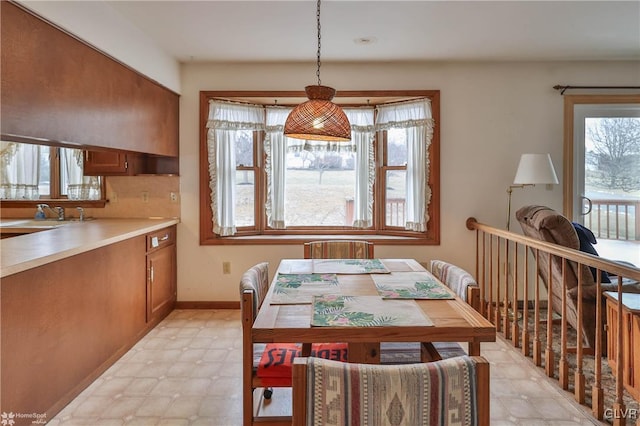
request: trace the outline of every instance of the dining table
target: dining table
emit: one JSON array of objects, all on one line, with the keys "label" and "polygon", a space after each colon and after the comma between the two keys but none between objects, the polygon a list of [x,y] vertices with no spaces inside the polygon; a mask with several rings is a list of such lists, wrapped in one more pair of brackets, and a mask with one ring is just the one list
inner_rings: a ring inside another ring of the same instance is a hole
[{"label": "dining table", "polygon": [[496,341],[496,327],[438,280],[415,259],[331,260],[309,259],[282,259],[252,326],[252,343],[303,343],[302,355],[307,356],[311,343],[346,342],[348,346],[348,362],[380,363],[380,343],[385,342],[467,342],[469,355],[480,355],[480,343]]}]

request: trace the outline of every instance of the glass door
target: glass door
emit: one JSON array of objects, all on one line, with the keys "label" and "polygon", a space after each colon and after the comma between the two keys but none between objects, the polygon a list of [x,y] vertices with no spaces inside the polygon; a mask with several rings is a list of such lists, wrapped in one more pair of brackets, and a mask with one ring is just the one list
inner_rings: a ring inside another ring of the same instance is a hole
[{"label": "glass door", "polygon": [[572,219],[588,227],[598,239],[639,240],[640,208],[640,104],[630,103],[628,104],[582,104],[574,105],[573,113],[573,158]]}]

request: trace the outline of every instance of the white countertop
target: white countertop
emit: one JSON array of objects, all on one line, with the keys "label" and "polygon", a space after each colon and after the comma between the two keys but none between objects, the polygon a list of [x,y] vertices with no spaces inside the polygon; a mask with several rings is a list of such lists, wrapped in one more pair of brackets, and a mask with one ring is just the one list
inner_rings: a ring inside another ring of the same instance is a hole
[{"label": "white countertop", "polygon": [[[17,273],[111,244],[161,229],[179,223],[179,218],[142,218],[126,219],[106,218],[80,222],[66,222],[61,226],[43,231],[0,240],[0,278]],[[14,221],[18,219],[1,219],[2,223]]]}]

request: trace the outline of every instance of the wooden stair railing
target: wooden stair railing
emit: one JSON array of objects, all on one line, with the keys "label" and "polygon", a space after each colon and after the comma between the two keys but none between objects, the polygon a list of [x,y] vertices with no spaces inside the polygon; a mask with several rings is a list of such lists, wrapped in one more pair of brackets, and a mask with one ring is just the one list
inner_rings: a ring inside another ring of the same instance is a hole
[{"label": "wooden stair railing", "polygon": [[[617,276],[618,300],[622,300],[622,289],[623,277],[640,282],[640,269],[630,267],[575,250],[538,240],[480,223],[474,218],[468,218],[466,224],[468,229],[476,232],[476,267],[475,276],[480,288],[480,312],[495,325],[497,330],[507,338],[539,367],[544,366],[547,376],[554,377],[558,363],[558,380],[563,389],[570,390],[570,372],[573,371],[573,390],[576,401],[585,406],[585,390],[587,386],[583,369],[585,355],[594,356],[594,375],[591,385],[591,409],[595,418],[603,420],[605,411],[602,381],[604,303],[596,303],[595,344],[593,348],[584,347],[582,321],[576,321],[576,332],[575,347],[569,347],[566,291],[563,292],[560,318],[553,318],[552,293],[548,290],[545,300],[541,294],[541,280],[537,272],[542,256],[546,256],[549,277],[551,277],[551,256],[562,258],[562,283],[566,287],[566,272],[570,262],[578,263],[577,318],[582,318],[584,306],[581,264],[597,269],[596,296],[602,293],[600,271],[604,270]],[[626,425],[625,412],[623,377],[623,350],[617,350],[615,367],[616,392],[613,406],[605,408],[613,414],[613,425]],[[553,324],[560,323],[560,358],[556,361],[553,349]],[[546,332],[544,347],[541,333],[541,312],[546,307]],[[623,347],[623,327],[617,327],[616,344],[619,349]],[[575,353],[575,365],[568,365],[568,353]],[[617,309],[618,324],[622,324],[622,309]],[[528,324],[533,314],[533,326]]]}]

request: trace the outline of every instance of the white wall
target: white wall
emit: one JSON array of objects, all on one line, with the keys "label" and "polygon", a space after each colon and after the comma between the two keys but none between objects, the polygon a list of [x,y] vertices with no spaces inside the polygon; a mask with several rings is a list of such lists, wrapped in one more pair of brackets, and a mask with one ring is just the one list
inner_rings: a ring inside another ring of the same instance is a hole
[{"label": "white wall", "polygon": [[[473,271],[475,234],[464,227],[466,219],[472,216],[485,223],[500,227],[506,227],[507,187],[512,183],[520,155],[527,152],[550,153],[560,180],[562,175],[563,125],[563,97],[551,87],[557,84],[588,85],[637,85],[640,68],[639,62],[455,63],[413,63],[323,64],[322,82],[339,90],[438,89],[441,93],[441,246],[375,246],[376,257],[409,257],[424,261],[436,258],[445,259]],[[302,245],[256,246],[200,246],[198,204],[199,90],[302,90],[305,85],[314,83],[314,64],[182,64],[180,117],[181,222],[178,232],[178,299],[182,301],[238,301],[238,282],[243,271],[259,261],[270,261],[272,273],[281,258],[302,257]],[[544,204],[562,211],[562,182],[549,190],[544,187],[516,189],[513,194],[513,211],[526,204]],[[222,275],[222,261],[232,262],[231,275]],[[512,230],[519,231],[519,226],[512,215]]]},{"label": "white wall", "polygon": [[[323,64],[323,83],[341,90],[439,89],[441,93],[441,246],[376,246],[376,257],[412,257],[424,262],[434,258],[446,259],[474,271],[474,234],[465,228],[465,220],[472,215],[482,222],[501,227],[506,225],[506,189],[513,179],[520,154],[527,152],[550,152],[560,180],[562,176],[563,99],[551,86],[558,84],[587,85],[638,85],[640,62],[462,63],[411,63]],[[260,261],[269,260],[273,272],[281,258],[302,256],[302,245],[256,246],[200,246],[198,206],[199,90],[302,90],[307,84],[315,84],[315,63],[299,64],[186,64],[181,67],[112,9],[100,2],[76,1],[40,1],[24,0],[24,5],[170,89],[182,94],[180,102],[180,157],[181,223],[178,230],[178,298],[182,301],[238,301],[238,283],[242,271]],[[513,211],[525,204],[540,203],[562,210],[562,185],[556,185],[551,190],[541,187],[514,190]],[[222,261],[232,262],[232,274],[222,275]],[[519,227],[512,216],[512,230],[519,231]]]}]

